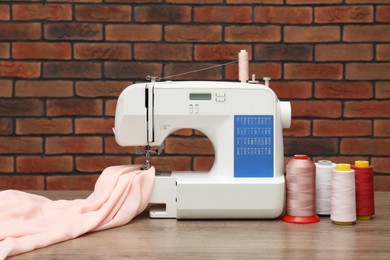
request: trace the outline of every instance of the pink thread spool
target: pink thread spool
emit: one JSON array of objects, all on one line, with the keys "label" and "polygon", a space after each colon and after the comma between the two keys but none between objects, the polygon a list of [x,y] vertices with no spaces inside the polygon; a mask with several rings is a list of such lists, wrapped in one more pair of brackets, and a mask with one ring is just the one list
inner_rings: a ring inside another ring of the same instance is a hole
[{"label": "pink thread spool", "polygon": [[247,82],[249,78],[249,63],[248,52],[245,50],[241,50],[238,55],[239,78],[239,82],[240,81],[243,83]]},{"label": "pink thread spool", "polygon": [[282,219],[283,221],[291,223],[303,224],[316,223],[320,221],[319,217],[315,214],[315,164],[309,159],[307,155],[295,155],[293,159],[287,164],[286,169],[287,208],[286,211],[286,215]]},{"label": "pink thread spool", "polygon": [[336,168],[332,171],[332,184],[331,207],[331,214],[330,218],[334,224],[341,225],[351,225],[355,223],[356,219],[356,207],[355,184],[355,171],[351,168],[350,164],[336,164]]}]

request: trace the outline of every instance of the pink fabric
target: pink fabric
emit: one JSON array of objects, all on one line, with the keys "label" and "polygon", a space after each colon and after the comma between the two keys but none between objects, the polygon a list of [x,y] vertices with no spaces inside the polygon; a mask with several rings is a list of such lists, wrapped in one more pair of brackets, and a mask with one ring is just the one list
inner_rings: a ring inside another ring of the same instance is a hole
[{"label": "pink fabric", "polygon": [[106,168],[96,182],[94,192],[86,199],[52,201],[44,197],[19,191],[9,190],[0,192],[0,260],[8,256],[22,253],[63,241],[75,238],[87,232],[106,229],[126,224],[134,217],[140,213],[147,207],[152,191],[155,171],[153,167],[146,171],[141,170],[141,165],[133,165],[129,166],[114,166]]}]

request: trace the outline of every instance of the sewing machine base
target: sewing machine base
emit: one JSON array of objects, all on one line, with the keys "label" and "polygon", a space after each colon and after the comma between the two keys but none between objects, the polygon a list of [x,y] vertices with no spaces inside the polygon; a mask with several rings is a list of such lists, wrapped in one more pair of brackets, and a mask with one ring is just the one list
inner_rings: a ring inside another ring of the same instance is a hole
[{"label": "sewing machine base", "polygon": [[175,172],[171,174],[156,175],[154,187],[150,203],[150,218],[157,218],[196,219],[270,219],[279,217],[282,213],[284,204],[285,192],[285,186],[284,176],[273,178],[226,178],[213,176],[207,173],[186,173]]}]

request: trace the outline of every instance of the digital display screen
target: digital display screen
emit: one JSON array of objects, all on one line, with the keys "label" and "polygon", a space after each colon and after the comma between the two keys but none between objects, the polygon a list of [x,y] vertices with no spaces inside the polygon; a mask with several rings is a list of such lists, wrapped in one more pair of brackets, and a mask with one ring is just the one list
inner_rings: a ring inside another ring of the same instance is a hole
[{"label": "digital display screen", "polygon": [[212,97],[211,93],[190,93],[190,100],[211,100],[212,98]]}]

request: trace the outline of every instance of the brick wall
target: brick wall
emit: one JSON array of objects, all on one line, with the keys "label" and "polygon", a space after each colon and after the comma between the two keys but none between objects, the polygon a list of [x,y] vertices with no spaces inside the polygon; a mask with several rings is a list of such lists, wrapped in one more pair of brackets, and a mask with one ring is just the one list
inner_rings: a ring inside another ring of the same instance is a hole
[{"label": "brick wall", "polygon": [[[248,49],[251,58],[250,73],[256,73],[257,77],[269,76],[273,78],[271,85],[281,100],[291,100],[293,112],[292,127],[285,131],[285,152],[287,161],[294,153],[305,153],[316,159],[329,159],[339,162],[352,162],[356,159],[369,159],[376,169],[376,189],[390,191],[390,0],[129,0],[50,0],[0,1],[0,189],[91,189],[100,171],[110,165],[142,162],[143,158],[134,154],[134,148],[122,148],[115,143],[111,130],[114,120],[116,98],[127,85],[144,79],[146,75],[170,75],[235,60],[240,49]],[[213,149],[209,141],[196,131],[185,129],[175,133],[167,141],[164,157],[154,157],[153,162],[159,170],[208,170],[213,162]],[[237,68],[236,64],[177,78],[184,80],[237,80]]]}]

